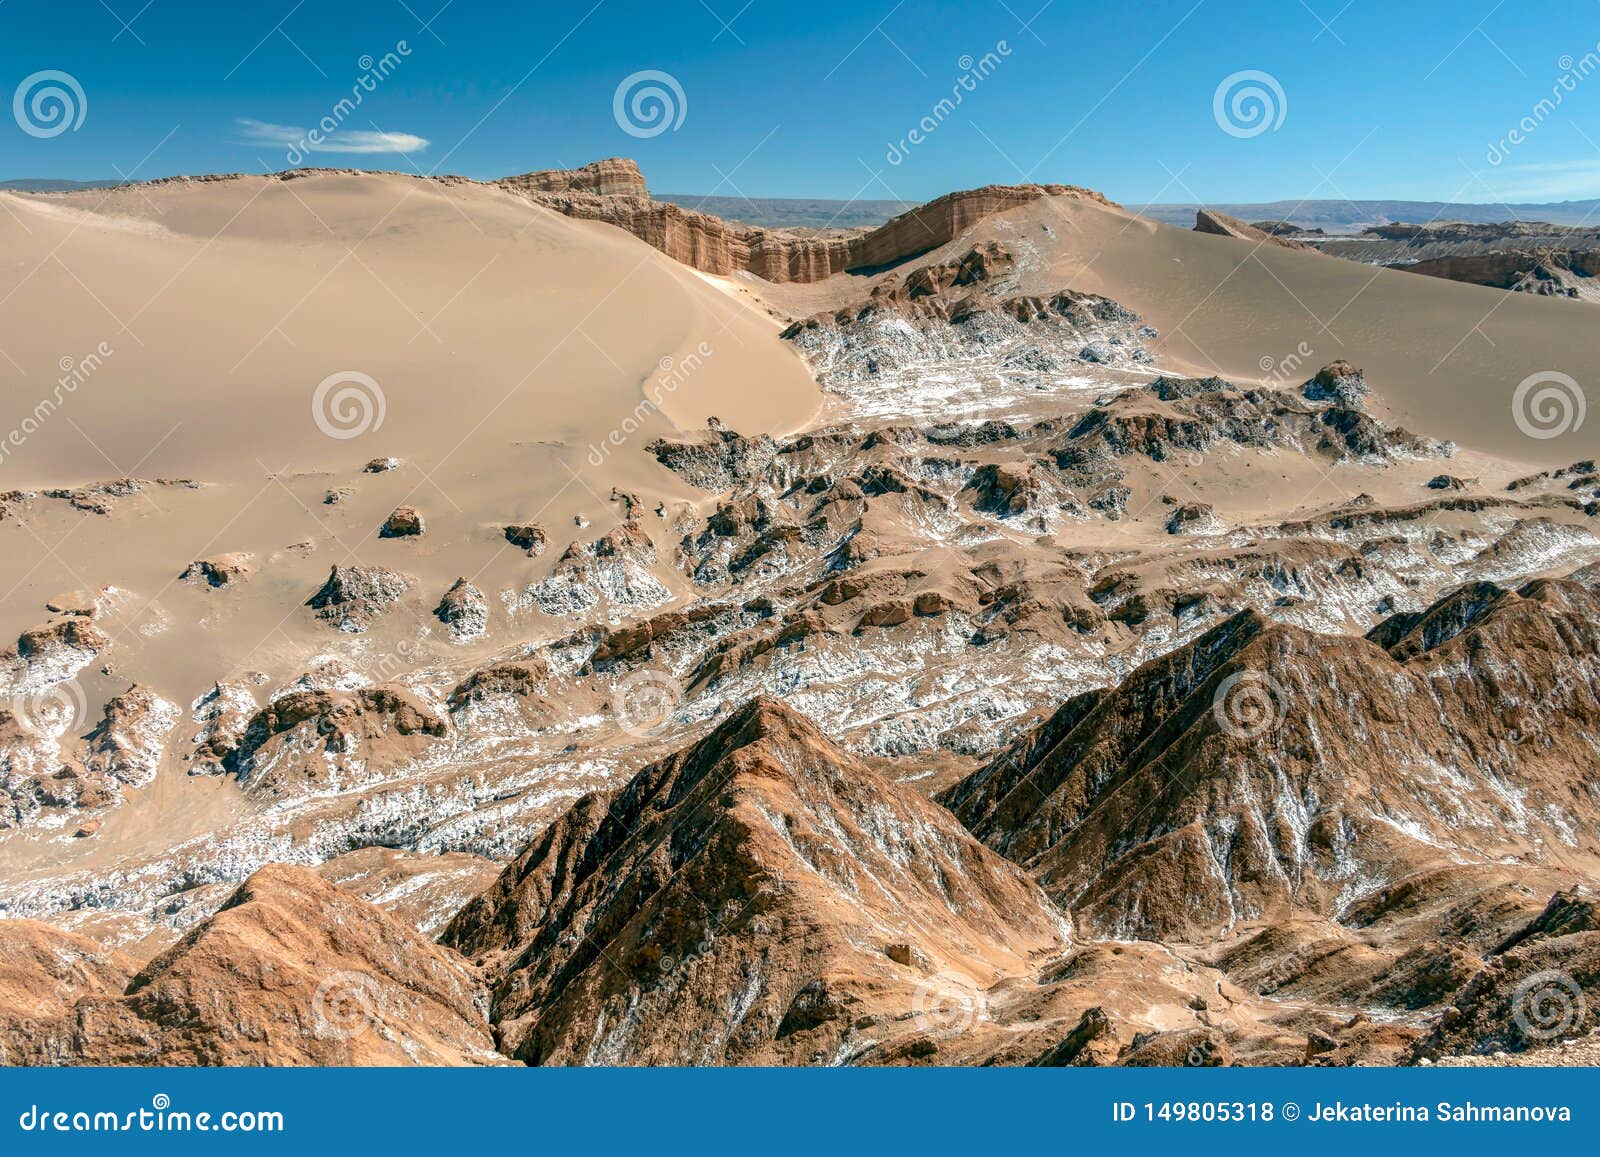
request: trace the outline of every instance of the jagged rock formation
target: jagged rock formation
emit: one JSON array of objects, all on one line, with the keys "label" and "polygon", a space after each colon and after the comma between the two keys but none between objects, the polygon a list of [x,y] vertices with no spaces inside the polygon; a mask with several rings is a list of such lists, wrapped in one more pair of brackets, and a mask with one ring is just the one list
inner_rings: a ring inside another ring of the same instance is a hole
[{"label": "jagged rock formation", "polygon": [[1329,254],[1425,275],[1543,296],[1597,300],[1600,295],[1591,282],[1600,272],[1600,231],[1591,226],[1561,226],[1538,222],[1473,223],[1441,221],[1424,224],[1396,223],[1367,227],[1358,238],[1331,236],[1316,239],[1316,247]]},{"label": "jagged rock formation", "polygon": [[[9,1008],[0,1008],[0,1035],[11,1063],[122,1065],[448,1065],[497,1063],[479,1008],[476,980],[466,964],[378,908],[300,868],[279,865],[262,869],[234,893],[219,911],[119,987],[127,963],[64,933],[23,929],[46,946],[17,961],[10,952],[5,971],[26,970],[25,988],[52,994],[51,1004],[21,1024]],[[83,964],[63,978],[58,960],[69,953]]]},{"label": "jagged rock formation", "polygon": [[479,638],[487,633],[488,603],[482,591],[465,577],[460,577],[442,598],[433,614],[449,628],[453,639],[464,642]]},{"label": "jagged rock formation", "polygon": [[381,567],[334,565],[325,584],[304,604],[315,609],[319,618],[345,633],[362,633],[370,628],[378,615],[399,601],[410,590],[411,582],[404,576]]},{"label": "jagged rock formation", "polygon": [[573,615],[603,608],[614,617],[625,611],[656,607],[670,599],[670,593],[651,571],[656,558],[655,544],[632,512],[622,524],[592,543],[571,543],[547,577],[523,591],[519,606],[538,609],[547,615]]},{"label": "jagged rock formation", "polygon": [[502,1050],[529,1063],[814,1063],[840,1058],[913,1026],[893,1023],[911,1013],[927,980],[976,992],[1066,946],[1067,925],[1024,876],[965,836],[947,815],[917,794],[881,780],[777,700],[759,700],[737,711],[700,744],[645,769],[613,797],[587,796],[518,858],[489,892],[462,911],[441,939],[477,960],[496,979],[491,1011]]},{"label": "jagged rock formation", "polygon": [[1050,893],[1099,933],[1185,939],[1205,938],[1242,921],[1284,918],[1295,911],[1339,917],[1356,898],[1426,869],[1526,855],[1545,845],[1592,851],[1596,821],[1592,796],[1570,769],[1595,765],[1595,724],[1600,721],[1600,599],[1576,582],[1541,581],[1485,599],[1482,587],[1451,595],[1425,615],[1386,622],[1367,640],[1316,636],[1245,611],[1132,675],[1119,689],[1078,695],[997,759],[940,797],[986,844],[1033,870]]},{"label": "jagged rock formation", "polygon": [[15,644],[0,651],[0,693],[23,695],[38,692],[73,676],[91,663],[111,645],[111,639],[83,616],[68,616],[22,632]]},{"label": "jagged rock formation", "polygon": [[1592,897],[1576,891],[1555,895],[1543,913],[1506,940],[1455,997],[1427,1036],[1416,1043],[1412,1058],[1433,1060],[1445,1055],[1481,1055],[1504,1052],[1519,1053],[1563,1043],[1600,1030],[1600,924]]},{"label": "jagged rock formation", "polygon": [[376,775],[425,753],[433,741],[446,735],[450,725],[435,708],[404,687],[384,686],[348,691],[314,689],[293,691],[276,699],[253,716],[236,745],[227,750],[220,761],[222,770],[237,776],[241,784],[257,794],[273,797],[347,788],[366,774]]},{"label": "jagged rock formation", "polygon": [[1053,185],[992,186],[950,194],[906,212],[874,230],[851,237],[819,237],[738,225],[672,203],[652,200],[633,161],[612,158],[578,170],[539,172],[500,180],[500,187],[570,216],[604,221],[626,230],[680,262],[709,273],[726,276],[743,270],[771,282],[813,282],[844,271],[888,266],[951,242],[977,220],[1046,196],[1065,196],[1107,203],[1100,194],[1074,186]]},{"label": "jagged rock formation", "polygon": [[[1078,380],[1084,364],[1132,366],[1151,360],[1143,344],[1156,335],[1137,315],[1106,298],[1067,289],[1048,295],[1018,293],[1014,254],[996,242],[986,242],[960,256],[881,279],[865,301],[794,322],[781,335],[801,349],[821,385],[849,396],[858,413],[915,413],[907,407],[931,380],[943,383],[953,372],[974,383],[1002,382],[1008,392],[1026,394]],[[948,408],[947,385],[929,399],[930,415]]]},{"label": "jagged rock formation", "polygon": [[645,448],[665,467],[699,488],[714,491],[728,490],[760,477],[777,454],[777,444],[769,435],[747,438],[724,428],[712,428],[694,437],[677,440],[656,439]]},{"label": "jagged rock formation", "polygon": [[[144,787],[152,781],[165,754],[168,738],[181,713],[178,707],[146,688],[136,686],[106,701],[101,721],[81,741],[70,733],[78,711],[71,699],[48,691],[25,705],[0,710],[0,769],[5,772],[0,799],[0,829],[38,824],[48,811],[99,809],[122,802],[125,787]],[[82,820],[78,832],[89,836],[99,827],[93,820]]]},{"label": "jagged rock formation", "polygon": [[606,158],[572,170],[546,170],[504,179],[501,183],[507,186],[538,193],[577,193],[603,197],[649,198],[649,191],[635,161],[624,158]]},{"label": "jagged rock formation", "polygon": [[1359,408],[1370,391],[1363,371],[1346,361],[1341,360],[1324,367],[1302,387],[1303,396],[1309,401],[1334,403],[1346,408]]},{"label": "jagged rock formation", "polygon": [[136,686],[106,702],[103,719],[86,738],[87,750],[83,763],[86,773],[130,786],[145,786],[154,779],[164,753],[168,736],[182,713],[178,707],[147,688]]}]

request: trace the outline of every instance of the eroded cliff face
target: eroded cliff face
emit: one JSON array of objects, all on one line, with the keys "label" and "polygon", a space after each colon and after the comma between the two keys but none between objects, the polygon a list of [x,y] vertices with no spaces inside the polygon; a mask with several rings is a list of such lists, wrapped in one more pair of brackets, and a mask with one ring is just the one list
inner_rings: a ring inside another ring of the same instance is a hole
[{"label": "eroded cliff face", "polygon": [[808,236],[796,232],[744,226],[670,203],[653,200],[634,161],[612,158],[573,170],[543,171],[502,179],[499,186],[572,217],[603,221],[626,230],[671,257],[700,271],[725,276],[744,271],[771,282],[815,282],[848,270],[872,270],[892,265],[953,241],[972,224],[986,217],[1047,196],[1064,196],[1111,204],[1100,194],[1080,187],[1054,184],[996,185],[948,194],[897,217],[877,229],[851,236]]}]

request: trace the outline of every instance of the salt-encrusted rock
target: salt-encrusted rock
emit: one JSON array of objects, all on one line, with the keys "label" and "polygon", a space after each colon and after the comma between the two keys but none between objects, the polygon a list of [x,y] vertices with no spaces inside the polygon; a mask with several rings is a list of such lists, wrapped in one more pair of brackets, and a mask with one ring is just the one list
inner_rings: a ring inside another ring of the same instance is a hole
[{"label": "salt-encrusted rock", "polygon": [[464,577],[460,577],[442,598],[434,612],[435,616],[449,628],[455,641],[469,641],[483,636],[487,632],[488,605],[483,592]]},{"label": "salt-encrusted rock", "polygon": [[92,775],[102,775],[127,786],[145,786],[153,780],[160,765],[169,735],[182,714],[179,707],[148,688],[137,685],[107,701],[101,721],[87,737],[87,753],[84,759],[85,770]]},{"label": "salt-encrusted rock", "polygon": [[1302,387],[1302,394],[1307,400],[1315,402],[1329,402],[1351,409],[1360,409],[1370,389],[1366,382],[1364,372],[1348,362],[1341,360],[1325,366]]},{"label": "salt-encrusted rock", "polygon": [[410,581],[404,576],[381,567],[334,565],[323,586],[307,601],[306,605],[316,610],[318,617],[347,633],[361,633],[369,629],[376,617],[401,599],[410,588]]}]

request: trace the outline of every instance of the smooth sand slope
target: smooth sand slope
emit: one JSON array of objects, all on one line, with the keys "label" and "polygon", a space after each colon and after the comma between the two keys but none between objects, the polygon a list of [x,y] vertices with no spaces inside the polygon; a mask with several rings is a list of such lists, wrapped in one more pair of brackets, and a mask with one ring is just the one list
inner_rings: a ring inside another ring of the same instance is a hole
[{"label": "smooth sand slope", "polygon": [[[1053,196],[984,220],[951,245],[905,262],[901,271],[957,255],[981,240],[997,239],[1021,255],[1023,291],[1043,294],[1066,288],[1103,294],[1140,313],[1162,333],[1152,348],[1163,365],[1235,379],[1295,386],[1340,357],[1365,368],[1380,403],[1394,420],[1426,435],[1455,440],[1466,448],[1543,467],[1594,455],[1600,448],[1600,425],[1587,422],[1549,440],[1528,437],[1515,422],[1511,403],[1518,384],[1537,372],[1564,372],[1591,396],[1600,393],[1592,368],[1600,364],[1600,315],[1586,303],[1556,301],[1435,279],[1177,228],[1083,200]],[[774,286],[764,292],[778,307],[800,315],[863,298],[875,280],[846,274],[810,286]]]},{"label": "smooth sand slope", "polygon": [[[0,461],[0,490],[74,487],[119,477],[196,479],[203,489],[160,487],[118,501],[108,517],[41,500],[0,528],[0,639],[45,620],[44,602],[64,591],[112,586],[129,593],[117,619],[122,661],[182,703],[227,671],[295,669],[317,637],[301,605],[336,563],[382,565],[413,575],[433,600],[463,574],[486,590],[526,583],[575,537],[594,538],[621,517],[611,489],[675,483],[643,450],[650,437],[719,418],[738,430],[785,433],[807,423],[820,395],[798,356],[777,339],[775,323],[629,235],[604,225],[573,221],[487,186],[378,174],[176,180],[108,192],[0,199],[0,431],[19,429]],[[252,596],[219,601],[174,580],[193,559],[242,550],[255,556]],[[500,528],[521,520],[550,529],[551,552],[536,563],[504,542]],[[421,540],[380,540],[378,526],[402,502],[423,512],[428,532]],[[100,349],[99,365],[64,391],[57,380]],[[392,455],[404,465],[386,474],[362,474],[366,461]],[[338,382],[316,407],[318,384],[347,370],[369,377]],[[623,445],[602,456],[589,449],[638,424]]]}]

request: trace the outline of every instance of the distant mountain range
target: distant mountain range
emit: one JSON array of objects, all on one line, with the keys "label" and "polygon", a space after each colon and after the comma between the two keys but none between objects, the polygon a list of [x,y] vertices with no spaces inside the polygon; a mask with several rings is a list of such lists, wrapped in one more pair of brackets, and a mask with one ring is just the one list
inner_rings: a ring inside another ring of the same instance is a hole
[{"label": "distant mountain range", "polygon": [[1358,232],[1367,227],[1395,222],[1418,223],[1453,221],[1480,224],[1514,221],[1536,221],[1563,225],[1600,224],[1600,199],[1539,204],[1481,204],[1394,200],[1282,200],[1262,203],[1128,204],[1129,209],[1156,220],[1184,227],[1193,227],[1196,213],[1202,207],[1253,223],[1261,221],[1287,221],[1307,229],[1320,228],[1330,232]]},{"label": "distant mountain range", "polygon": [[803,198],[756,198],[708,196],[671,193],[654,193],[654,198],[713,215],[728,220],[761,227],[845,228],[874,227],[916,206],[921,202],[887,200],[857,200],[851,201]]},{"label": "distant mountain range", "polygon": [[[1415,223],[1454,221],[1480,224],[1513,221],[1536,221],[1562,225],[1600,224],[1600,199],[1540,204],[1480,204],[1393,200],[1283,200],[1260,203],[1127,204],[1127,208],[1159,221],[1186,228],[1193,227],[1197,210],[1203,207],[1249,221],[1289,221],[1302,228],[1353,234],[1371,226],[1400,222]],[[915,206],[917,202],[885,200],[867,201],[768,198],[712,197],[670,193],[654,195],[660,199],[754,226],[826,228],[874,227]]]},{"label": "distant mountain range", "polygon": [[[1286,221],[1305,228],[1352,234],[1371,226],[1400,222],[1415,223],[1454,221],[1480,224],[1513,221],[1535,221],[1561,225],[1600,225],[1600,199],[1553,203],[1485,204],[1397,200],[1285,200],[1256,203],[1194,203],[1126,204],[1129,209],[1161,222],[1189,228],[1201,207],[1249,221]],[[878,226],[921,202],[892,200],[836,200],[816,198],[753,198],[658,192],[654,198],[748,225],[772,228],[846,229]],[[112,187],[126,182],[111,180],[80,181],[45,178],[20,178],[0,181],[0,189],[21,192],[57,192]]]},{"label": "distant mountain range", "polygon": [[82,181],[42,178],[20,178],[0,181],[0,190],[19,192],[62,192],[89,189],[114,187],[128,182],[113,180]]}]

